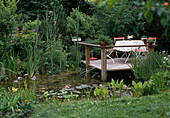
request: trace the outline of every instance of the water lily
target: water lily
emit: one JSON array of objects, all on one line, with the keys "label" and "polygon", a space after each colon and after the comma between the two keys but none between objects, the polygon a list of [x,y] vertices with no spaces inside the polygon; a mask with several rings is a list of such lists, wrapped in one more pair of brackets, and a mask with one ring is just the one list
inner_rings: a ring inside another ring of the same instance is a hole
[{"label": "water lily", "polygon": [[15,92],[17,91],[17,88],[12,87],[12,91]]},{"label": "water lily", "polygon": [[70,88],[68,84],[67,86],[66,84],[65,89],[69,89]]},{"label": "water lily", "polygon": [[36,76],[33,76],[32,80],[34,80],[32,81],[36,80]]}]

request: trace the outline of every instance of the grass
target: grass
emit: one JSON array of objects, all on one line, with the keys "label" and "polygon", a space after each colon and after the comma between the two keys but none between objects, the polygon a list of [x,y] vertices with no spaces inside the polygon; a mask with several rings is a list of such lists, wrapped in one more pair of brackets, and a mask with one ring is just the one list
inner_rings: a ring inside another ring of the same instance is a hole
[{"label": "grass", "polygon": [[138,98],[116,98],[118,99],[111,98],[103,101],[87,100],[80,101],[66,102],[61,103],[57,104],[54,102],[49,103],[51,104],[45,104],[41,103],[36,105],[35,107],[36,111],[35,114],[32,114],[31,118],[38,118],[36,117],[45,118],[95,118],[165,118],[164,115],[168,115],[168,113],[170,118],[170,91],[169,89],[168,91],[167,91],[163,93],[151,96],[146,96]]}]

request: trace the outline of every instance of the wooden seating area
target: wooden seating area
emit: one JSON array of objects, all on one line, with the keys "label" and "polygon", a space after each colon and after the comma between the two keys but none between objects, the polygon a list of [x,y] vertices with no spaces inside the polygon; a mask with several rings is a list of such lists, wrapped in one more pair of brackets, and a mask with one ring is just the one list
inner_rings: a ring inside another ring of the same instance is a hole
[{"label": "wooden seating area", "polygon": [[[102,46],[91,43],[83,42],[78,42],[78,44],[86,46],[85,47],[85,61],[83,61],[86,65],[86,77],[89,78],[90,78],[90,72],[89,74],[90,68],[90,66],[95,68],[101,70],[101,80],[103,81],[107,81],[107,71],[115,71],[131,69],[131,66],[129,62],[128,63],[119,63],[123,60],[121,59],[113,59],[115,60],[113,61],[117,63],[112,63],[112,61],[108,59],[106,59],[106,50],[107,48],[120,47],[147,47],[151,50],[149,51],[154,51],[154,46],[158,46],[156,45],[150,45],[152,46],[146,45],[131,45],[115,46]],[[90,60],[90,47],[96,47],[101,48],[101,59],[99,60]],[[124,60],[122,61],[124,62]]]}]

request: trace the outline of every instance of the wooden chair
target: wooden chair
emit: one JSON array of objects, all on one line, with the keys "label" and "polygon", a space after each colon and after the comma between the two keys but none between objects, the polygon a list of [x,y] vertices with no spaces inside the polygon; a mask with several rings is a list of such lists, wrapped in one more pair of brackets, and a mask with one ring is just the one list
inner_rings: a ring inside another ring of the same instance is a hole
[{"label": "wooden chair", "polygon": [[115,50],[116,52],[116,56],[118,59],[117,51],[113,48],[109,49],[106,49],[106,57],[110,58],[114,64],[114,60],[111,56],[111,55]]},{"label": "wooden chair", "polygon": [[[117,59],[118,57],[117,51],[113,48],[109,49],[106,49],[106,53],[107,51],[106,56],[111,59],[114,64],[114,61],[112,57],[111,56],[111,55],[115,50]],[[124,40],[126,38],[124,37],[114,37],[114,43],[117,41]]]},{"label": "wooden chair", "polygon": [[125,37],[114,37],[114,42],[121,40],[125,40]]}]

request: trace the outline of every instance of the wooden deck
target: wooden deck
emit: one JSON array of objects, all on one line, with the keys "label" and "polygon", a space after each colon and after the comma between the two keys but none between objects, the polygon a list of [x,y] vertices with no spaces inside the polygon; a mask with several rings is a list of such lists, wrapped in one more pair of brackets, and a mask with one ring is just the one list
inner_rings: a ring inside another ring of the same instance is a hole
[{"label": "wooden deck", "polygon": [[[111,60],[112,59],[107,59],[107,71],[115,71],[126,70],[130,70],[131,69],[131,65],[129,61],[126,63],[125,64],[125,59],[119,58],[115,58],[114,60],[114,64]],[[97,59],[99,60],[90,60],[90,66],[95,68],[96,69],[101,70],[102,69],[101,66],[101,59]],[[86,64],[86,61],[83,61],[84,64]]]},{"label": "wooden deck", "polygon": [[[121,47],[148,47],[151,52],[155,51],[154,50],[154,47],[158,45],[130,45],[116,46],[112,45],[114,46],[102,46],[93,44],[89,42],[78,42],[78,44],[86,46],[85,47],[85,57],[86,61],[84,61],[84,62],[86,66],[86,78],[90,78],[90,70],[89,66],[93,67],[97,69],[101,70],[101,77],[102,81],[107,81],[107,72],[110,71],[128,70],[132,69],[130,68],[131,66],[129,62],[125,63],[126,62],[120,59],[115,59],[115,63],[114,63],[110,60],[105,58],[107,57],[106,53],[106,49],[108,48]],[[90,58],[90,47],[94,47],[101,48],[101,60],[96,60],[91,61]]]}]

